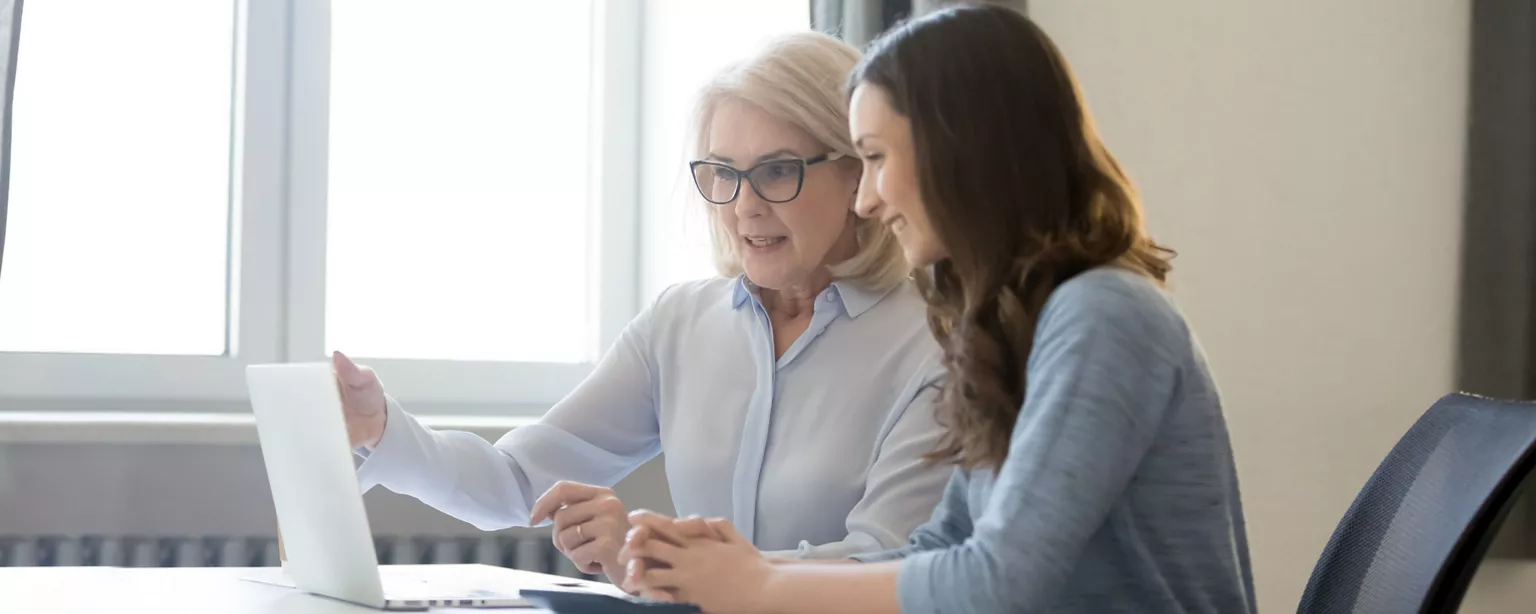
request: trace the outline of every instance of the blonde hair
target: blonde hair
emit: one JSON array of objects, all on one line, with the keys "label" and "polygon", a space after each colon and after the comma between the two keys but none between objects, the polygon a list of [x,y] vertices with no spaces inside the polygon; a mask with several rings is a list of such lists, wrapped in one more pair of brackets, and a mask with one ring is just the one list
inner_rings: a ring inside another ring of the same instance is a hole
[{"label": "blonde hair", "polygon": [[[708,155],[709,126],[715,109],[722,100],[735,100],[752,104],[777,119],[807,133],[831,150],[856,159],[849,131],[848,102],[843,87],[848,75],[860,59],[860,52],[840,40],[819,32],[801,32],[773,39],[759,53],[720,72],[700,91],[694,113],[694,159]],[[854,218],[857,255],[830,268],[835,278],[853,280],[861,285],[878,288],[892,287],[908,277],[911,271],[892,232],[877,220]],[[721,276],[732,277],[743,274],[741,248],[732,229],[723,224],[717,208],[699,199],[708,213],[714,265]]]}]

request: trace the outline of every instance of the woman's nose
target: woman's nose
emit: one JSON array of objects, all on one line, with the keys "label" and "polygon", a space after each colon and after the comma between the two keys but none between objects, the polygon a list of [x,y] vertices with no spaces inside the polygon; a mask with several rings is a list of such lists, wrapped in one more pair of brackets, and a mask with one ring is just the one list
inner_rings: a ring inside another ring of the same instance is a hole
[{"label": "woman's nose", "polygon": [[743,181],[736,200],[733,204],[737,217],[742,218],[756,217],[767,214],[770,204],[762,199],[757,193],[747,182]]},{"label": "woman's nose", "polygon": [[874,190],[865,185],[860,185],[855,195],[854,210],[857,215],[864,218],[877,218],[879,212],[883,205]]}]

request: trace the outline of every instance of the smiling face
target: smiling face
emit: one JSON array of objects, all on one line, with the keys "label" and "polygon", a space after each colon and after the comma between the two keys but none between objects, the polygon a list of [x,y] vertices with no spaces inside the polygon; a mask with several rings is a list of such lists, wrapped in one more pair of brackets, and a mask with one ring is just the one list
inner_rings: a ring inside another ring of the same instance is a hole
[{"label": "smiling face", "polygon": [[862,83],[853,93],[850,112],[850,126],[857,152],[865,165],[856,205],[858,216],[880,220],[890,228],[900,243],[908,263],[914,267],[928,266],[949,256],[933,229],[920,190],[910,121],[892,109],[886,92],[877,86]]},{"label": "smiling face", "polygon": [[[747,277],[757,286],[774,290],[810,285],[827,276],[826,266],[851,258],[858,250],[850,210],[858,183],[858,171],[847,160],[825,162],[808,166],[799,195],[786,203],[771,203],[763,199],[744,178],[735,200],[725,205],[712,205],[725,232],[733,233]],[[714,109],[708,131],[706,160],[745,170],[769,160],[813,158],[828,153],[831,149],[805,132],[779,120],[752,104],[726,98]]]}]

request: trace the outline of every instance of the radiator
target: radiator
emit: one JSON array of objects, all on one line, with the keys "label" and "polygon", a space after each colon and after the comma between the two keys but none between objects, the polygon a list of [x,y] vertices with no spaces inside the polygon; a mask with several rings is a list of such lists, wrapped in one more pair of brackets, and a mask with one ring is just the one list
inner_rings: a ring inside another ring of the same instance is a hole
[{"label": "radiator", "polygon": [[[276,566],[280,563],[276,539],[272,537],[230,537],[48,536],[44,537],[0,537],[0,567],[37,566],[198,567],[247,567]],[[431,536],[391,536],[375,538],[375,545],[381,564],[417,564],[478,563],[583,578],[591,578],[582,574],[562,555],[554,549],[547,536],[528,536],[496,535],[466,538]]]}]

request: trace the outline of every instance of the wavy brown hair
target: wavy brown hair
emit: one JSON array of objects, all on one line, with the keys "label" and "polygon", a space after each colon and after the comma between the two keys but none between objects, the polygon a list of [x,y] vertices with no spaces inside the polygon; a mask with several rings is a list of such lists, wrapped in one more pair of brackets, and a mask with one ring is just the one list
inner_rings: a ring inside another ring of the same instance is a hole
[{"label": "wavy brown hair", "polygon": [[876,40],[849,80],[850,88],[873,85],[883,90],[895,111],[910,120],[921,200],[938,238],[950,256],[916,275],[927,304],[930,327],[942,349],[948,376],[939,400],[938,417],[947,432],[928,459],[953,462],[961,466],[1001,468],[1027,390],[1026,373],[1038,319],[1051,293],[1066,280],[1095,267],[1119,266],[1165,282],[1173,253],[1153,242],[1146,234],[1138,196],[1129,180],[1099,138],[1068,65],[1050,39],[1026,16],[1002,7],[979,5],[949,8],[900,25]]}]

